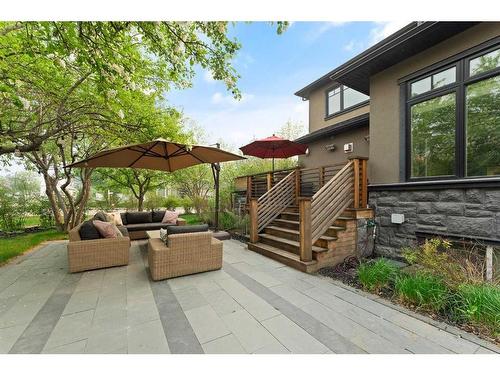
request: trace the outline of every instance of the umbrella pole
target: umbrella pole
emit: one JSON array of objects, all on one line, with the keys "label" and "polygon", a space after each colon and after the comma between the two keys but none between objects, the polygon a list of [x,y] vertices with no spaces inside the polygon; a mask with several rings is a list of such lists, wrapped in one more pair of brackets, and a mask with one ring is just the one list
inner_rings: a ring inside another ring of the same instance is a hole
[{"label": "umbrella pole", "polygon": [[[217,232],[219,231],[219,195],[220,197],[219,190],[220,165],[219,163],[215,163],[213,164],[212,165],[213,173],[215,188],[215,211],[214,216],[215,226],[214,231]],[[218,142],[215,147],[220,148],[220,144]]]},{"label": "umbrella pole", "polygon": [[272,172],[274,173],[275,166],[274,157],[272,159]]}]

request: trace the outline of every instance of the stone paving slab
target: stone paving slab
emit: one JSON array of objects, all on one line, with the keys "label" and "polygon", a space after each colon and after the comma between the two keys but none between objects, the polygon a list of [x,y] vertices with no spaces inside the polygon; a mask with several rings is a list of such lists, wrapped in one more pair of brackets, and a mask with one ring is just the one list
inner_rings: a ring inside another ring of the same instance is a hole
[{"label": "stone paving slab", "polygon": [[222,270],[154,282],[149,277],[146,241],[134,241],[130,250],[129,266],[90,271],[74,274],[67,274],[66,245],[63,241],[51,243],[19,258],[14,262],[0,268],[0,353],[142,353],[146,354],[191,353],[235,354],[248,353],[264,354],[309,353],[465,353],[490,354],[500,351],[493,345],[443,323],[436,324],[398,307],[329,279],[303,273],[248,250],[244,244],[230,240],[224,242],[224,265]]}]

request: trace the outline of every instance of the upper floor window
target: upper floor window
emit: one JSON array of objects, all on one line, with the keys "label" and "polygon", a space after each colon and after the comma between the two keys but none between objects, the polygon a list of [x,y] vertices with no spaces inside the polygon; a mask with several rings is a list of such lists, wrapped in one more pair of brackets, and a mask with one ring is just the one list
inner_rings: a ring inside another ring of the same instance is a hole
[{"label": "upper floor window", "polygon": [[326,116],[330,116],[354,106],[369,100],[369,96],[362,93],[346,86],[341,85],[327,91],[327,104]]},{"label": "upper floor window", "polygon": [[494,176],[500,175],[500,114],[499,110],[500,100],[500,49],[498,45],[490,49],[474,55],[466,57],[431,73],[408,82],[406,108],[407,134],[407,175],[409,179],[424,178],[444,178]]}]

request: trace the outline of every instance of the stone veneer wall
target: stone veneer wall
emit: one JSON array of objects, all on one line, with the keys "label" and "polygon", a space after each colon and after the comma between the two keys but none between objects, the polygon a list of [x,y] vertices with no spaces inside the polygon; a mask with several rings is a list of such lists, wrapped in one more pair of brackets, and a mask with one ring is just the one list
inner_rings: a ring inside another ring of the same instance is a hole
[{"label": "stone veneer wall", "polygon": [[[406,190],[369,191],[369,206],[374,208],[377,227],[377,233],[375,243],[375,254],[398,258],[401,254],[401,248],[416,243],[415,231],[429,231],[455,235],[481,237],[500,240],[500,187],[494,188],[415,190],[410,191]],[[405,222],[401,224],[391,224],[391,213],[400,213],[405,215]]]}]

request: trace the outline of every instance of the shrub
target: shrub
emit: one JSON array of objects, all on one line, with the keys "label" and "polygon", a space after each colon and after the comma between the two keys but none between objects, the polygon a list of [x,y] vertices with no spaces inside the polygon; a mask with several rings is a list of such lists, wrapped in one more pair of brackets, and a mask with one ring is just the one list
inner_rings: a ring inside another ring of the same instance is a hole
[{"label": "shrub", "polygon": [[163,204],[168,210],[174,210],[182,205],[181,200],[181,199],[175,196],[169,196],[164,199]]},{"label": "shrub", "polygon": [[239,220],[238,216],[233,213],[229,211],[224,211],[219,214],[219,224],[221,229],[226,230],[234,229],[238,226],[239,222]]},{"label": "shrub", "polygon": [[416,274],[410,275],[402,275],[396,278],[395,285],[395,291],[397,296],[403,301],[427,309],[432,309],[436,311],[440,311],[446,306],[448,291],[448,289],[441,279],[428,273],[422,272],[417,272]]},{"label": "shrub", "polygon": [[189,197],[185,197],[181,199],[181,205],[184,209],[184,213],[188,214],[193,212],[193,201]]},{"label": "shrub", "polygon": [[483,325],[490,330],[496,335],[500,335],[500,289],[497,285],[481,284],[464,284],[459,287],[453,297],[452,310],[453,317],[459,321],[466,321]]},{"label": "shrub", "polygon": [[480,246],[471,245],[460,248],[451,246],[451,243],[445,240],[437,238],[426,240],[424,244],[416,248],[409,248],[403,249],[403,255],[408,263],[420,265],[426,272],[431,273],[445,281],[448,286],[455,288],[462,284],[467,283],[477,284],[484,281],[485,268],[484,263],[484,248],[482,251]]},{"label": "shrub", "polygon": [[39,202],[37,211],[40,219],[40,226],[44,228],[51,228],[55,226],[55,221],[51,205],[48,199],[41,199]]},{"label": "shrub", "polygon": [[361,264],[358,269],[358,278],[363,287],[369,291],[376,292],[385,287],[389,286],[390,282],[394,280],[398,272],[397,267],[386,259],[380,258],[378,260]]}]

